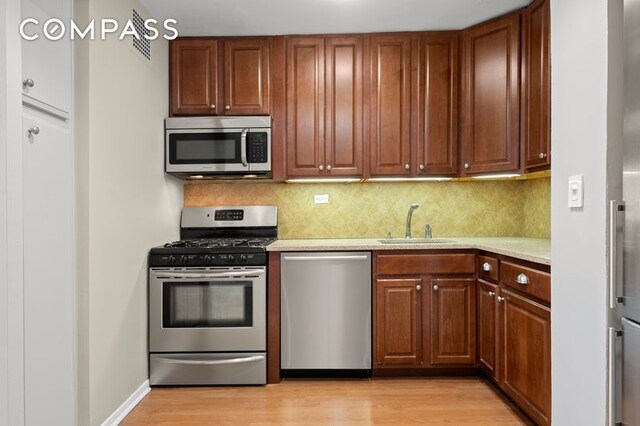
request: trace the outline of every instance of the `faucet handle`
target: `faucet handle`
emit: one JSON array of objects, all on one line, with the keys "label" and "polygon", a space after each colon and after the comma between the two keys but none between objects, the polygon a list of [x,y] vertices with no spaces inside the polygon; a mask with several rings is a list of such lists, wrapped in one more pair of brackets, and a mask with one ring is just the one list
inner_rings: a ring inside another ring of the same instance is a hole
[{"label": "faucet handle", "polygon": [[431,239],[432,237],[432,228],[430,224],[426,224],[425,227],[425,239]]}]

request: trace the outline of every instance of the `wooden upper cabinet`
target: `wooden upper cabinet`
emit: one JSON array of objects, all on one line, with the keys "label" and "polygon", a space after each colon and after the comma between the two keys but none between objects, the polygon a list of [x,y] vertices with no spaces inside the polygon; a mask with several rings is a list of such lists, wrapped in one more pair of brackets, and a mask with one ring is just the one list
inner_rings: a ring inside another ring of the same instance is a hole
[{"label": "wooden upper cabinet", "polygon": [[537,0],[522,13],[522,33],[521,112],[522,127],[521,134],[525,168],[539,170],[550,166],[551,143],[550,134],[550,53],[549,43],[550,35],[550,13],[548,0]]},{"label": "wooden upper cabinet", "polygon": [[171,42],[170,71],[170,115],[266,115],[270,114],[270,84],[269,73],[270,51],[270,38],[213,39],[209,38],[180,38]]},{"label": "wooden upper cabinet", "polygon": [[363,40],[361,36],[346,37],[289,37],[287,41],[287,74],[286,79],[287,127],[287,177],[304,177],[361,176],[363,172]]},{"label": "wooden upper cabinet", "polygon": [[363,175],[363,38],[358,36],[352,37],[332,37],[326,39],[326,103],[325,164],[326,174],[332,176],[356,176]]},{"label": "wooden upper cabinet", "polygon": [[257,39],[241,39],[224,41],[224,69],[225,87],[224,92],[225,98],[224,113],[228,115],[268,115],[270,110],[269,67],[270,50],[268,37]]},{"label": "wooden upper cabinet", "polygon": [[401,278],[396,279],[375,279],[375,290],[374,357],[376,366],[397,365],[404,365],[409,366],[422,364],[422,280],[418,278]]},{"label": "wooden upper cabinet", "polygon": [[462,132],[461,175],[493,172],[510,172],[519,170],[520,164],[519,116],[520,112],[519,98],[520,58],[520,14],[513,14],[476,26],[463,32],[462,41],[463,45],[462,88]]},{"label": "wooden upper cabinet", "polygon": [[177,39],[171,42],[170,59],[170,115],[216,115],[219,108],[218,101],[218,53],[219,41],[210,39]]},{"label": "wooden upper cabinet", "polygon": [[403,35],[382,35],[370,37],[368,50],[369,74],[369,110],[370,172],[371,176],[388,175],[411,175],[411,146],[410,123],[411,101],[411,37]]},{"label": "wooden upper cabinet", "polygon": [[419,175],[453,175],[457,174],[458,136],[458,91],[459,81],[458,58],[458,33],[442,35],[426,35],[418,37],[418,47],[417,88],[414,92],[417,96],[417,107],[415,111],[417,155],[417,164],[413,164],[413,169]]},{"label": "wooden upper cabinet", "polygon": [[442,364],[461,364],[474,365],[476,358],[476,296],[475,279],[438,278],[431,280],[430,296],[431,328],[431,363],[435,365]]},{"label": "wooden upper cabinet", "polygon": [[324,98],[325,78],[324,65],[324,58],[325,42],[323,37],[292,37],[287,39],[286,58],[287,73],[286,77],[287,129],[287,173],[288,177],[305,176],[316,176],[321,172],[320,165],[324,171]]}]

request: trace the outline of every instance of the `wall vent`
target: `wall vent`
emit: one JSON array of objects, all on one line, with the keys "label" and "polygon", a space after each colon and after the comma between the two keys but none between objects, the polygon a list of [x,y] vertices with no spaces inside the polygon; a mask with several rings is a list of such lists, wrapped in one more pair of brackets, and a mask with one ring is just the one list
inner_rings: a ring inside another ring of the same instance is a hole
[{"label": "wall vent", "polygon": [[144,26],[144,20],[137,11],[133,8],[132,15],[132,21],[136,32],[140,35],[140,39],[131,36],[134,50],[136,50],[149,61],[151,60],[151,43],[149,39],[144,36],[151,36],[151,31]]}]

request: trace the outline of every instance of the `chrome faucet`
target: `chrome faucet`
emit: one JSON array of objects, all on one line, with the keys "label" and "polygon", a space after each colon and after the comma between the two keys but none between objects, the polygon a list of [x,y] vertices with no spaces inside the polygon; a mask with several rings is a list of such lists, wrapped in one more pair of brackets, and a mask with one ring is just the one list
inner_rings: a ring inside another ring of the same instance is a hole
[{"label": "chrome faucet", "polygon": [[411,222],[413,211],[419,207],[419,205],[417,204],[412,204],[409,209],[408,214],[407,212],[406,227],[405,238],[410,240],[411,236]]}]

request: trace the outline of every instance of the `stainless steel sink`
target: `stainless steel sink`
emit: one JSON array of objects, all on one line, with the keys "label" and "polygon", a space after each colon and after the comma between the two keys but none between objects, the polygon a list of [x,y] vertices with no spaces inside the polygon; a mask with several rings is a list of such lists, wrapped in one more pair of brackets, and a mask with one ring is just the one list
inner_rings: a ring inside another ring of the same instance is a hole
[{"label": "stainless steel sink", "polygon": [[379,239],[378,241],[383,244],[426,244],[447,243],[452,242],[452,240],[437,238],[423,239],[425,238],[412,238],[408,239],[402,238],[390,238],[385,239]]}]

